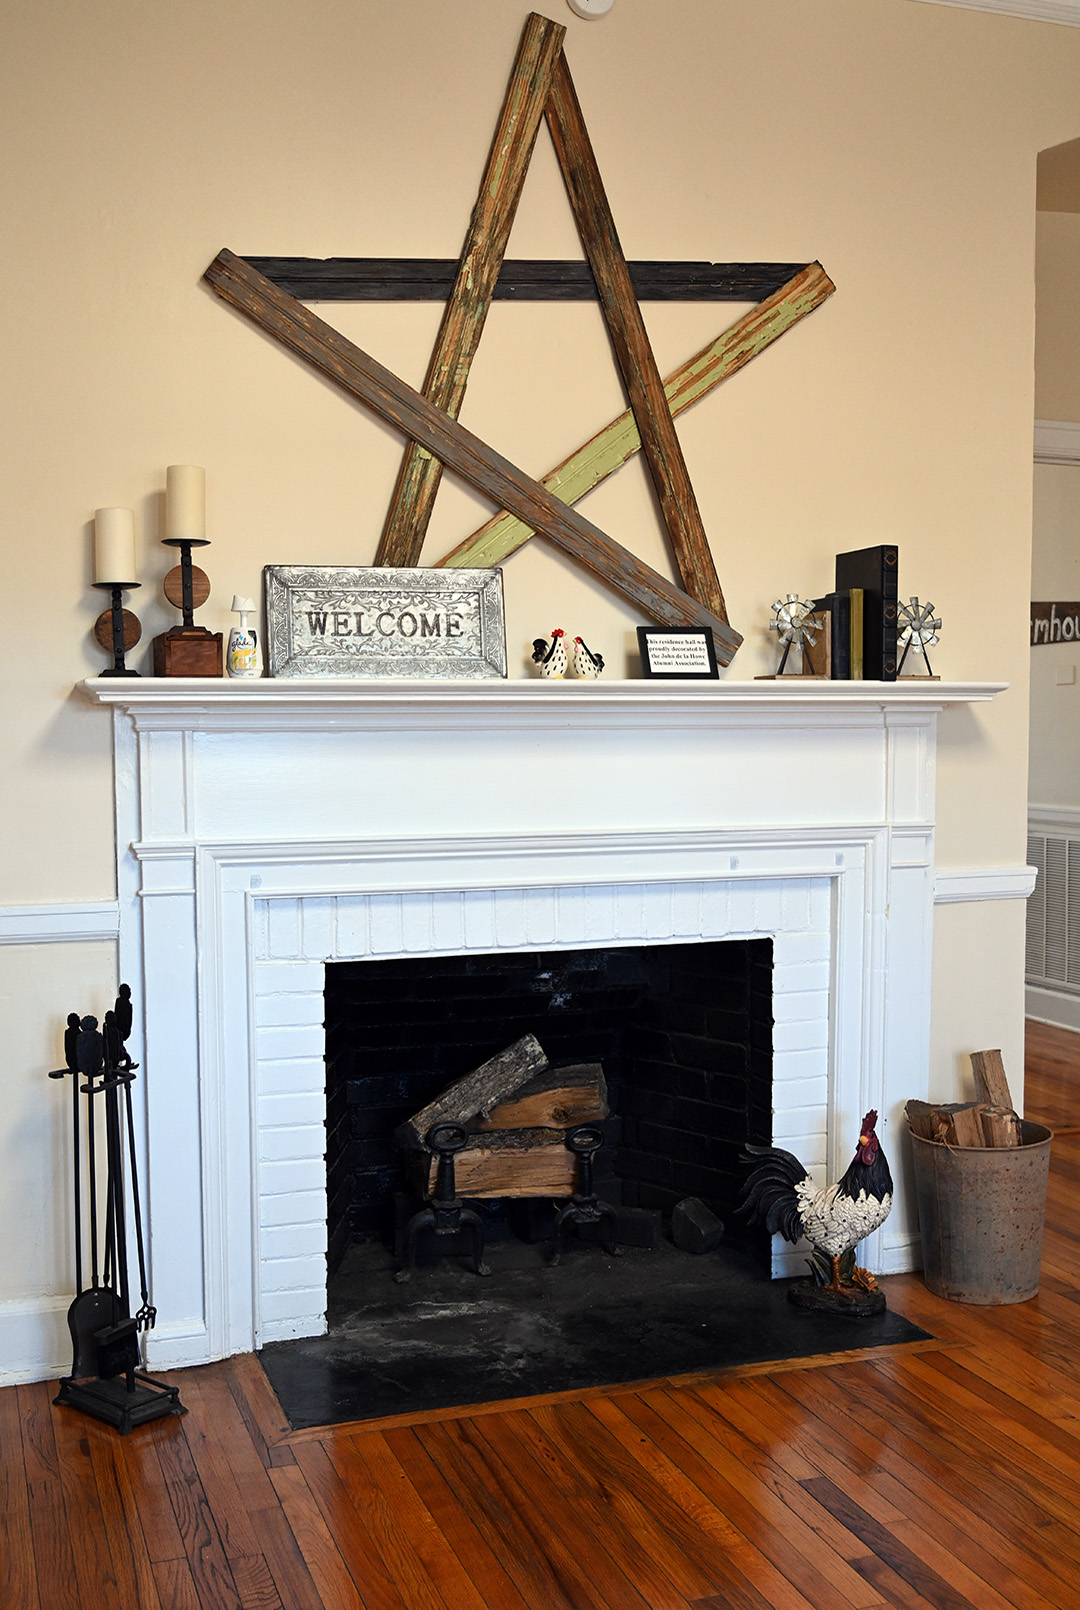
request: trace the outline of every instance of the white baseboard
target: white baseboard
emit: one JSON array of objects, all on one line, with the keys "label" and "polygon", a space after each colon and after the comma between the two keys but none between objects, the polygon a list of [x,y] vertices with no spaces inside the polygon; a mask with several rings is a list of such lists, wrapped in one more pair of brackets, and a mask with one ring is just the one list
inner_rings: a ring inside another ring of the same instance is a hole
[{"label": "white baseboard", "polygon": [[119,905],[117,901],[25,906],[0,906],[0,944],[34,944],[117,939],[119,930]]},{"label": "white baseboard", "polygon": [[56,1378],[71,1371],[72,1345],[66,1318],[72,1295],[45,1297],[0,1303],[0,1387]]},{"label": "white baseboard", "polygon": [[1053,991],[1029,984],[1025,991],[1025,1015],[1030,1019],[1053,1026],[1080,1032],[1080,997]]}]

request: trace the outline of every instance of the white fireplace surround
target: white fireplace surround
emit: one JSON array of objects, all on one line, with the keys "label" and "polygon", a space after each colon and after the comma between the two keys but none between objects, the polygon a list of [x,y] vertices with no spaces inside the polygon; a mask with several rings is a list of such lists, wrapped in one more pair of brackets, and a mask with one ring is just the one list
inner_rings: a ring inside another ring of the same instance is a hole
[{"label": "white fireplace surround", "polygon": [[[121,971],[142,1010],[135,1036],[142,1099],[153,1298],[161,1314],[149,1354],[155,1367],[197,1363],[325,1328],[326,1210],[322,994],[325,964],[338,960],[761,937],[774,940],[774,1135],[825,1180],[847,1166],[863,1112],[876,1106],[899,1186],[892,1218],[863,1248],[868,1265],[887,1274],[918,1263],[900,1139],[903,1102],[928,1088],[936,716],[943,706],[991,699],[1003,684],[762,682],[662,683],[214,681],[98,678],[82,685],[87,696],[114,709]],[[775,1272],[800,1272],[803,1254],[777,1243]]]}]

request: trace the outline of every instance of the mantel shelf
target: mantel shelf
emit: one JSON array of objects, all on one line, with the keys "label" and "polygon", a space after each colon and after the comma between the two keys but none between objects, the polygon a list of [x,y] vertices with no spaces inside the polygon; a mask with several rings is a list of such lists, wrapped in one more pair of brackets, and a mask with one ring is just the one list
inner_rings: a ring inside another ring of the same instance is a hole
[{"label": "mantel shelf", "polygon": [[704,725],[730,714],[761,718],[800,716],[816,724],[903,711],[935,712],[950,706],[988,701],[1009,686],[1001,682],[954,682],[907,679],[893,683],[797,679],[741,681],[609,680],[431,680],[282,678],[245,681],[198,678],[112,678],[106,676],[84,680],[78,687],[92,702],[128,711],[139,725],[271,727],[298,715],[315,727],[323,720],[335,725],[343,718],[383,725],[462,720],[467,724],[506,720],[594,724],[680,720]]}]

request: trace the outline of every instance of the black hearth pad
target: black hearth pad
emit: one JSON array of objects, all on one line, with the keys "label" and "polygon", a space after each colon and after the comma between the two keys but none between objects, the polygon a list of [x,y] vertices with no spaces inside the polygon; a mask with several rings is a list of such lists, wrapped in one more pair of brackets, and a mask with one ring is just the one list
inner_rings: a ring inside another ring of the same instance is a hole
[{"label": "black hearth pad", "polygon": [[456,1259],[417,1269],[405,1287],[393,1282],[394,1258],[384,1247],[369,1243],[351,1248],[337,1277],[327,1336],[268,1344],[258,1355],[293,1430],[454,1407],[928,1339],[928,1333],[891,1311],[864,1321],[803,1311],[787,1301],[791,1281],[770,1281],[749,1258],[728,1248],[697,1257],[665,1244],[654,1250],[627,1249],[615,1260],[596,1246],[570,1246],[560,1267],[548,1268],[543,1247],[512,1241],[489,1249],[494,1274],[479,1278]]}]

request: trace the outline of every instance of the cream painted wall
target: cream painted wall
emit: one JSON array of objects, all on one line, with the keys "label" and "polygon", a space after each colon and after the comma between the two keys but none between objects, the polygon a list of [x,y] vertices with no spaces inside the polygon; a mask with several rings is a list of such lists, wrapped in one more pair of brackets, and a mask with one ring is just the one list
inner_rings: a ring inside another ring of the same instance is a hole
[{"label": "cream painted wall", "polygon": [[[1080,808],[1080,643],[1045,644],[1031,649],[1029,799],[1034,804]],[[1080,600],[1080,465],[1036,464],[1034,479],[1034,533],[1031,594],[1034,599]]]},{"label": "cream painted wall", "polygon": [[[232,592],[257,592],[264,562],[371,560],[401,447],[390,431],[343,400],[221,304],[199,281],[220,246],[251,253],[453,255],[458,249],[528,0],[312,0],[300,10],[282,0],[103,0],[91,7],[44,0],[0,17],[0,118],[3,122],[5,428],[0,435],[3,553],[9,591],[1,900],[10,904],[109,899],[114,889],[108,721],[70,691],[103,662],[88,633],[103,600],[89,587],[90,519],[97,504],[135,507],[145,586],[131,598],[148,639],[174,620],[159,591],[172,558],[159,544],[164,466],[185,461],[207,465],[212,598],[203,623],[226,628]],[[1009,680],[1012,689],[988,708],[945,715],[938,774],[943,865],[1018,865],[1024,848],[1035,153],[1079,134],[1080,31],[903,0],[624,0],[604,20],[586,23],[555,0],[544,8],[566,25],[568,54],[627,252],[633,257],[822,260],[839,290],[810,320],[679,424],[732,615],[747,638],[728,675],[745,679],[770,668],[769,603],[781,590],[824,591],[836,550],[888,540],[901,546],[903,591],[931,597],[947,622],[936,668],[946,677]],[[463,413],[464,422],[531,470],[544,471],[622,403],[595,308],[500,307],[493,312]],[[981,1016],[958,999],[970,960],[965,920],[952,912],[939,926],[935,1093],[951,1094],[958,1056],[977,1039],[1020,1061],[1022,1002],[1018,910],[986,905],[979,909]],[[637,616],[536,543],[505,567],[513,674],[524,674],[528,640],[557,623],[582,633],[623,669]],[[41,1102],[0,1134],[0,1173],[31,1216],[47,1223],[59,1112],[53,1087],[35,1086]],[[370,306],[327,309],[343,330],[410,380],[421,379],[438,309]],[[0,957],[45,1042],[100,977],[66,946],[42,966]],[[577,247],[544,133],[510,250],[517,255],[568,255]],[[631,466],[588,502],[585,512],[653,563],[668,568],[640,470]],[[738,308],[647,308],[662,366],[677,362],[736,316]],[[453,484],[442,495],[425,558],[453,544],[488,512]],[[0,1069],[5,1111],[57,1055],[33,1037]],[[28,1256],[0,1268],[0,1303],[39,1290]],[[62,1291],[67,1269],[56,1250],[46,1285]]]},{"label": "cream painted wall", "polygon": [[1048,420],[1080,421],[1080,212],[1037,212],[1037,298],[1035,388],[1035,417]]}]

